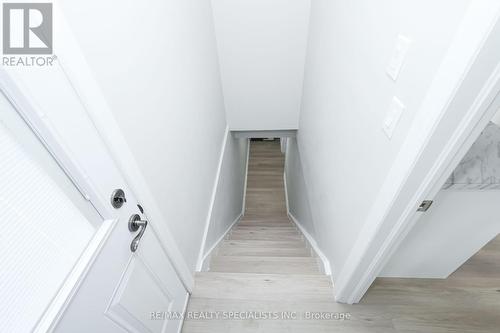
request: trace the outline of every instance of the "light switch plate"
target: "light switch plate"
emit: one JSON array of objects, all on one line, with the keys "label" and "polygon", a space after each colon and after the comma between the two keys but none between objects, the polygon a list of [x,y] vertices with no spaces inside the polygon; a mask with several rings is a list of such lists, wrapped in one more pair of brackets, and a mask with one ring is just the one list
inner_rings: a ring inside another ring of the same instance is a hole
[{"label": "light switch plate", "polygon": [[396,81],[403,65],[411,44],[411,40],[409,38],[399,34],[396,45],[389,63],[386,69],[386,73],[395,81]]},{"label": "light switch plate", "polygon": [[387,137],[390,139],[392,138],[394,131],[400,119],[403,112],[406,108],[404,104],[396,97],[393,97],[390,109],[385,118],[383,125],[383,129]]}]

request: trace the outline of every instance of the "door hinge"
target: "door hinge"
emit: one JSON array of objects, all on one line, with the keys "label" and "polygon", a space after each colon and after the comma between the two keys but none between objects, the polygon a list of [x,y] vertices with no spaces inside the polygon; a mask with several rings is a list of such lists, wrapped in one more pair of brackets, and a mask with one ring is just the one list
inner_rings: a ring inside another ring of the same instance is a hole
[{"label": "door hinge", "polygon": [[424,200],[420,205],[417,210],[417,212],[425,212],[430,208],[433,203],[433,201],[431,200]]}]

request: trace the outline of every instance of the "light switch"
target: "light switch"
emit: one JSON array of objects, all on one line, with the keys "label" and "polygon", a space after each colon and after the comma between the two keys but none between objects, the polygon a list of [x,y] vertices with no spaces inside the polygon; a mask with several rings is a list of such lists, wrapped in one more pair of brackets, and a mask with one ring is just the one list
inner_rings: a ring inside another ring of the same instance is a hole
[{"label": "light switch", "polygon": [[406,107],[397,97],[393,97],[390,109],[385,118],[383,125],[383,129],[388,138],[391,139],[394,132],[395,128],[398,123],[400,119],[402,114]]},{"label": "light switch", "polygon": [[387,74],[395,81],[396,81],[398,77],[408,52],[411,44],[411,40],[403,35],[398,35],[397,43],[389,63],[386,69]]}]

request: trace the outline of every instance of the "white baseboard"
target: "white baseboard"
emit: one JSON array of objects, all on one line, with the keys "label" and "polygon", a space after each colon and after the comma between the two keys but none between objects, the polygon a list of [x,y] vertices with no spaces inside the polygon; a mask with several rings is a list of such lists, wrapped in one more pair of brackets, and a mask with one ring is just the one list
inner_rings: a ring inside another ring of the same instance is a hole
[{"label": "white baseboard", "polygon": [[203,262],[203,254],[209,229],[211,219],[219,182],[222,166],[227,144],[228,138],[230,134],[229,128],[230,127],[226,126],[224,137],[222,141],[219,158],[218,165],[214,182],[212,192],[210,204],[208,213],[206,219],[205,226],[197,263],[196,267],[196,271],[201,271]]},{"label": "white baseboard", "polygon": [[313,250],[321,260],[323,264],[323,271],[326,275],[331,276],[332,276],[331,266],[328,259],[327,258],[321,250],[317,244],[315,240],[305,229],[295,217],[288,211],[288,215],[293,222],[294,222],[305,237]]},{"label": "white baseboard", "polygon": [[287,214],[290,214],[289,206],[289,202],[287,186],[286,176],[286,172],[284,172],[283,175],[284,187],[285,197],[285,201]]},{"label": "white baseboard", "polygon": [[246,167],[244,183],[244,190],[243,195],[242,210],[241,215],[243,216],[245,215],[246,205],[246,197],[247,187],[248,171],[249,165],[250,145],[250,139],[247,139],[247,150],[246,163]]},{"label": "white baseboard", "polygon": [[225,237],[237,222],[241,219],[242,215],[241,213],[229,226],[227,229],[220,237],[210,248],[204,255],[201,262],[199,271],[207,271],[209,270],[209,266],[210,260],[212,253],[214,250],[220,243]]},{"label": "white baseboard", "polygon": [[[191,295],[192,294],[188,293],[186,298],[182,313],[186,315],[187,309]],[[183,316],[182,321],[183,322],[179,325],[178,332],[176,333],[181,333],[183,328],[183,326],[185,322],[185,316]]]}]

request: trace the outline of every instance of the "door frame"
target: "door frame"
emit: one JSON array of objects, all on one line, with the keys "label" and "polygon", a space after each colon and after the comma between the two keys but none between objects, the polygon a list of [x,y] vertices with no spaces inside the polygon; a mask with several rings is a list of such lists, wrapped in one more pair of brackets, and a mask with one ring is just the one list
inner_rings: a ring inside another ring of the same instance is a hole
[{"label": "door frame", "polygon": [[[423,200],[432,199],[481,132],[500,106],[500,51],[493,54],[497,58],[485,56],[492,50],[492,42],[500,40],[500,4],[493,0],[471,2],[468,8],[445,58],[434,79],[409,131],[406,139],[368,215],[364,225],[347,259],[346,263],[335,282],[335,299],[339,302],[351,304],[359,302],[399,245],[410,231],[418,219],[417,208]],[[463,117],[457,121],[456,117],[459,98],[463,105]],[[471,87],[480,92],[472,96],[464,96],[463,91]],[[486,72],[485,68],[492,68],[495,70]],[[474,82],[475,78],[480,78],[479,82]]]}]

